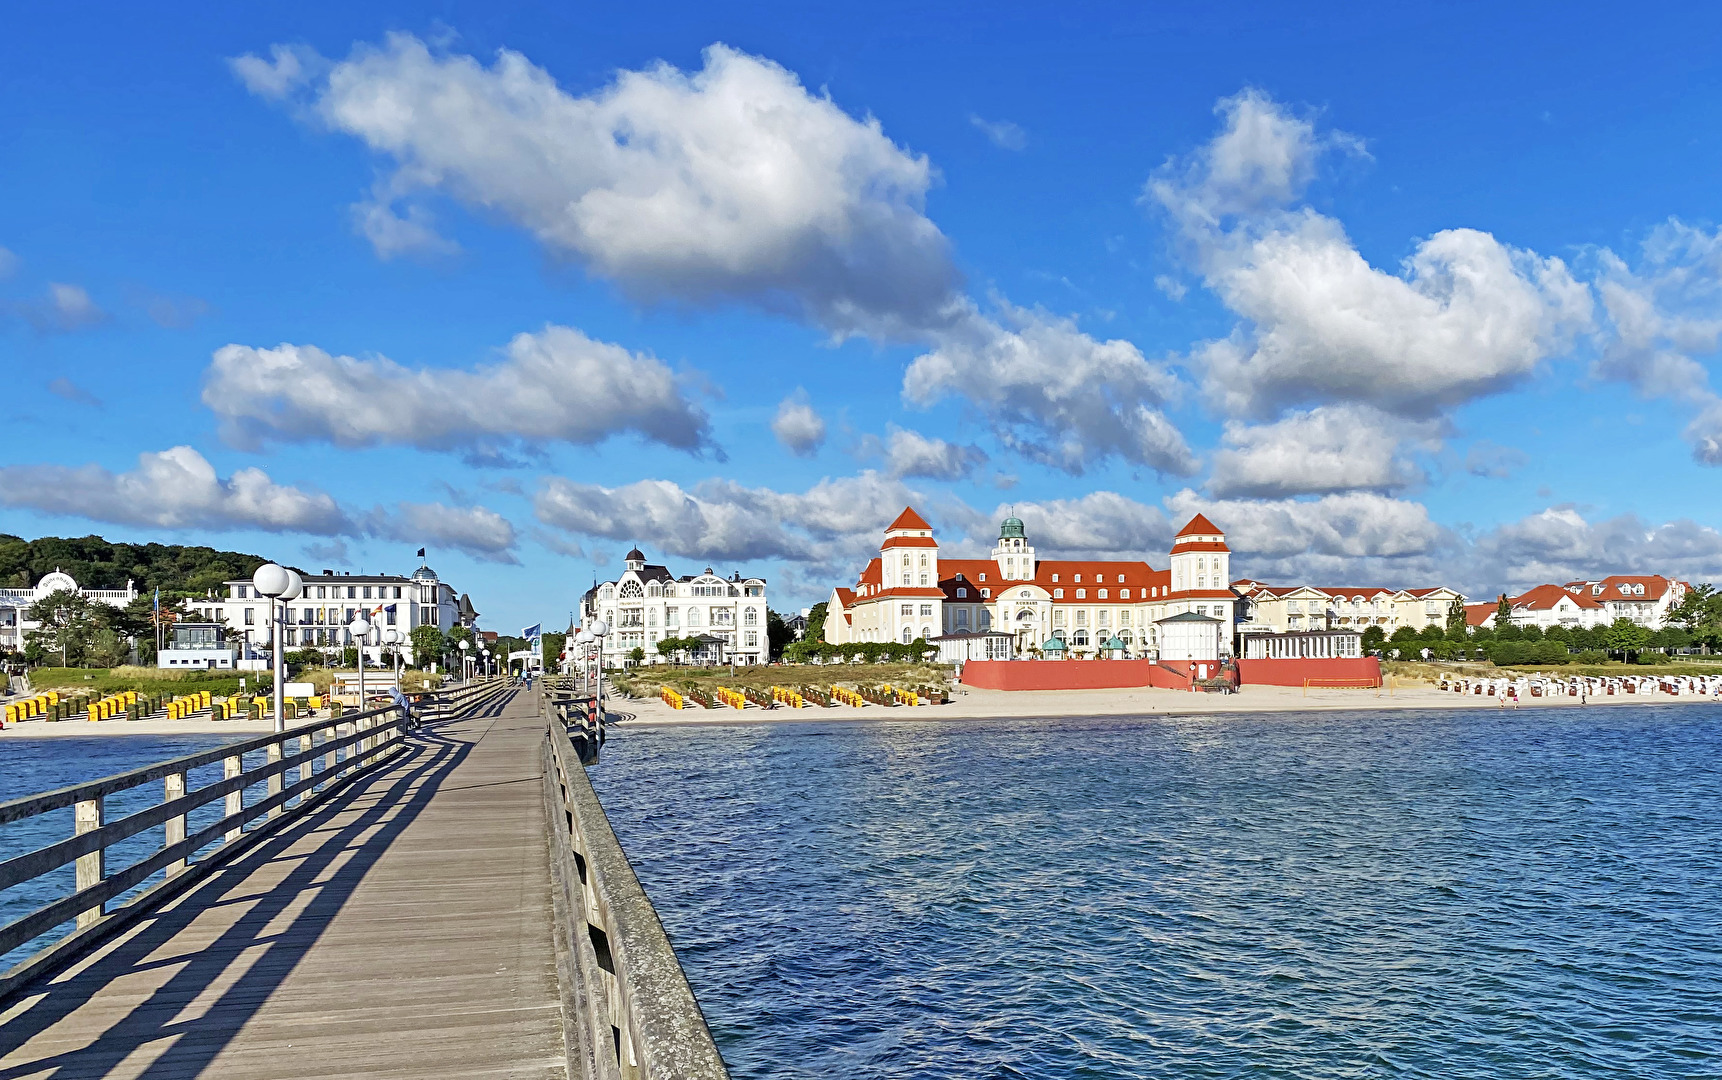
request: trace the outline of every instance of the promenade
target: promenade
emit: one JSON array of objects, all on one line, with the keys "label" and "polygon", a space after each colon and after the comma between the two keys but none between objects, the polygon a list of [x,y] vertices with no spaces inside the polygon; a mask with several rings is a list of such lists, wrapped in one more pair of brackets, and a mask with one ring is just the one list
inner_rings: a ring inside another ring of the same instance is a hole
[{"label": "promenade", "polygon": [[387,765],[361,778],[84,959],[0,1013],[0,1078],[7,1080],[107,1078],[456,1077],[566,1077],[540,750],[545,732],[534,695],[518,693],[473,715],[419,732]]}]

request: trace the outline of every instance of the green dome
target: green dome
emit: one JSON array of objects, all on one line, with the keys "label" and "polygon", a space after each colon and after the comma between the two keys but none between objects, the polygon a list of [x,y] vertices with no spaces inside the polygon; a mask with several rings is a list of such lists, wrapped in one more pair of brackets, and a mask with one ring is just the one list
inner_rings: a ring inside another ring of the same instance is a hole
[{"label": "green dome", "polygon": [[1043,651],[1064,651],[1067,647],[1065,642],[1061,638],[1054,637],[1048,639],[1042,646]]},{"label": "green dome", "polygon": [[1025,538],[1025,532],[1024,523],[1018,518],[1014,516],[1009,516],[1001,524],[1000,538]]},{"label": "green dome", "polygon": [[1107,650],[1123,650],[1127,648],[1124,642],[1115,635],[1101,647]]}]

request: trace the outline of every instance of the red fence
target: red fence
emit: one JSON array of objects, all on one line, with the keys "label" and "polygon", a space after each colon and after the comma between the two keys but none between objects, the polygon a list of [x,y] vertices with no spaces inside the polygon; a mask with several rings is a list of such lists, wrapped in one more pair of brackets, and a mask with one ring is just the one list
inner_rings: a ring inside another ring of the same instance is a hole
[{"label": "red fence", "polygon": [[1241,685],[1305,686],[1307,679],[1309,686],[1381,686],[1381,672],[1379,660],[1374,657],[1357,658],[1291,659],[1241,659],[1237,661]]},{"label": "red fence", "polygon": [[1154,687],[1178,690],[1190,690],[1193,677],[1213,677],[1219,665],[1213,662],[1158,662],[1149,660],[969,661],[963,665],[962,683],[980,688],[1012,691],[1027,690],[1111,689]]}]

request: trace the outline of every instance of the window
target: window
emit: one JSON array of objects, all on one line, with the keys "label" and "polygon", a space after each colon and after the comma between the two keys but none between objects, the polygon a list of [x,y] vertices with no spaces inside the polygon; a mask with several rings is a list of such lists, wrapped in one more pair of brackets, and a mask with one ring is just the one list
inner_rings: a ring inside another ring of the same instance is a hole
[{"label": "window", "polygon": [[678,626],[679,620],[679,609],[675,607],[669,607],[665,609],[665,627],[674,627]]},{"label": "window", "polygon": [[397,609],[392,605],[385,609],[386,625],[391,626],[395,626],[397,622]]},{"label": "window", "polygon": [[[1076,590],[1075,594],[1077,598],[1086,598],[1086,589],[1080,588]],[[1078,575],[1078,580],[1080,580],[1080,575]]]},{"label": "window", "polygon": [[913,617],[914,613],[914,605],[910,604],[902,604],[900,607],[900,613],[902,617]]},{"label": "window", "polygon": [[619,592],[621,597],[625,599],[638,599],[643,597],[643,591],[639,583],[633,580],[627,580],[620,585]]},{"label": "window", "polygon": [[981,588],[980,591],[983,598],[990,598],[990,588]]},{"label": "window", "polygon": [[923,552],[919,557],[919,567],[925,570],[928,566],[928,556]]},{"label": "window", "polygon": [[1108,595],[1108,589],[1102,588],[1097,591],[1097,597],[1100,599],[1106,599]]},{"label": "window", "polygon": [[1080,627],[1088,625],[1088,611],[1085,609],[1077,609],[1075,615],[1075,624]]},{"label": "window", "polygon": [[1056,588],[1052,590],[1053,597],[1056,599],[1062,599],[1064,596],[1064,590],[1061,588]]},{"label": "window", "polygon": [[1097,625],[1101,628],[1105,628],[1109,626],[1109,611],[1106,609],[1102,609],[1097,612]]},{"label": "window", "polygon": [[304,608],[301,612],[300,622],[303,624],[313,623],[315,620],[314,615],[316,610],[312,608]]},{"label": "window", "polygon": [[255,625],[255,609],[248,607],[244,609],[243,621],[246,626]]},{"label": "window", "polygon": [[295,630],[291,629],[285,629],[285,644],[291,645],[295,643]]},{"label": "window", "polygon": [[365,599],[369,599],[373,598],[373,588],[370,586],[363,586],[363,596]]},{"label": "window", "polygon": [[701,625],[701,609],[690,607],[687,613],[687,621],[686,625],[689,627],[697,627]]},{"label": "window", "polygon": [[758,635],[757,631],[748,631],[745,636],[745,647],[750,648],[758,648]]},{"label": "window", "polygon": [[399,585],[392,588],[392,599],[398,599],[402,598],[402,589]]},{"label": "window", "polygon": [[347,586],[347,598],[352,599],[357,598],[357,588],[354,586]]},{"label": "window", "polygon": [[978,575],[978,580],[984,583],[987,579],[986,574],[983,572]]},{"label": "window", "polygon": [[930,604],[922,604],[920,612],[921,617],[931,617],[933,613],[933,605],[929,603]]},{"label": "window", "polygon": [[1019,590],[1018,597],[1026,600],[1032,598],[1032,591],[1026,588]]},{"label": "window", "polygon": [[1123,610],[1119,612],[1119,625],[1122,627],[1127,627],[1131,625],[1131,612],[1128,610]]},{"label": "window", "polygon": [[1073,582],[1080,583],[1082,580],[1082,576],[1079,572],[1073,575]]},{"label": "window", "polygon": [[1053,615],[1053,625],[1056,627],[1063,627],[1066,623],[1066,611],[1055,609]]},{"label": "window", "polygon": [[967,589],[963,587],[958,587],[956,590],[957,597],[962,598],[967,598]]},{"label": "window", "polygon": [[919,574],[919,585],[922,587],[929,587],[929,575],[925,573]]},{"label": "window", "polygon": [[1127,600],[1130,598],[1130,589],[1120,589],[1118,594],[1120,599]]},{"label": "window", "polygon": [[911,556],[906,551],[902,557],[901,565],[904,570],[908,570],[911,566]]},{"label": "window", "polygon": [[247,591],[247,587],[243,585],[239,585],[234,587],[234,597],[242,599],[246,597]]},{"label": "window", "polygon": [[318,586],[316,592],[316,598],[323,599],[327,598],[327,588],[323,586]]},{"label": "window", "polygon": [[959,628],[967,630],[969,623],[969,611],[965,608],[959,608],[956,612],[956,623]]},{"label": "window", "polygon": [[1121,574],[1117,574],[1117,583],[1122,584],[1126,581],[1125,575]]},{"label": "window", "polygon": [[1061,579],[1058,573],[1052,573],[1052,581],[1056,583]]}]

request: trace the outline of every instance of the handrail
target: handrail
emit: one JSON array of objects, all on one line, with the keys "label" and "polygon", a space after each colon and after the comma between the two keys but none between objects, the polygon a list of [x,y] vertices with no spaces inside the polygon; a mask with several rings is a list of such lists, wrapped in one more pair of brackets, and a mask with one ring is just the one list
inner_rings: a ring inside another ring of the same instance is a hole
[{"label": "handrail", "polygon": [[729,1074],[663,927],[621,849],[587,777],[577,747],[559,718],[548,720],[544,748],[546,809],[550,820],[558,967],[565,1003],[568,1068],[571,1080],[728,1080]]},{"label": "handrail", "polygon": [[[303,724],[291,729],[160,762],[123,773],[0,804],[0,826],[68,807],[74,808],[73,836],[0,861],[0,891],[75,864],[75,890],[0,926],[0,956],[33,941],[71,920],[77,924],[72,934],[45,946],[0,976],[0,1004],[27,984],[77,959],[214,868],[401,750],[404,716],[394,705]],[[438,719],[468,712],[511,688],[509,680],[495,680],[439,694],[433,701]],[[163,844],[125,868],[108,873],[105,852],[115,844],[155,827],[163,827]],[[106,798],[159,779],[163,781],[163,801],[109,822],[104,815]],[[189,813],[220,800],[224,815],[188,834]],[[222,762],[223,778],[188,790],[191,771]],[[106,905],[159,873],[165,878],[110,913]],[[260,781],[267,784],[265,797],[247,806],[244,791]],[[246,770],[243,756],[262,750],[268,754],[265,763]],[[217,840],[220,845],[199,859],[196,852]]]}]

